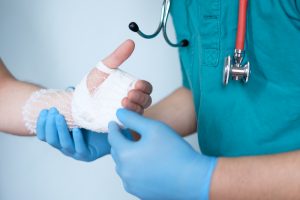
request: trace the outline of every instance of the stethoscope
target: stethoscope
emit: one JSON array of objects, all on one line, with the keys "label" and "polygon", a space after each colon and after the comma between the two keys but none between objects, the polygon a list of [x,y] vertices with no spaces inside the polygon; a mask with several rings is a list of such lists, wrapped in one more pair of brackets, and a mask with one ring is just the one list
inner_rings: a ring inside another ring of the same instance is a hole
[{"label": "stethoscope", "polygon": [[231,75],[232,79],[237,81],[242,80],[242,82],[247,83],[249,79],[250,75],[250,62],[248,62],[244,65],[242,64],[243,62],[244,57],[245,53],[245,40],[247,21],[247,12],[248,0],[239,0],[239,7],[238,26],[236,40],[236,46],[234,52],[233,60],[232,61],[232,56],[226,56],[223,71],[223,84],[226,85],[228,84]]},{"label": "stethoscope", "polygon": [[162,7],[161,16],[159,25],[157,29],[153,34],[149,35],[146,34],[141,31],[140,31],[139,27],[135,22],[131,22],[129,25],[130,30],[134,31],[132,32],[137,32],[140,36],[146,39],[151,39],[155,37],[162,31],[166,42],[171,46],[174,47],[186,47],[189,45],[189,41],[185,39],[176,44],[171,42],[167,34],[167,32],[166,27],[167,29],[167,23],[170,11],[171,0],[164,0]]},{"label": "stethoscope", "polygon": [[[243,63],[245,52],[245,40],[247,20],[247,12],[248,0],[239,0],[239,5],[238,26],[236,40],[236,46],[234,52],[234,56],[229,55],[225,59],[223,71],[223,83],[225,86],[228,84],[230,77],[234,80],[239,81],[241,80],[243,83],[247,83],[249,79],[250,75],[250,64],[248,61],[244,66]],[[189,44],[189,40],[185,39],[176,44],[171,42],[168,36],[166,31],[168,18],[170,13],[171,0],[164,0],[163,2],[161,16],[159,25],[156,31],[152,34],[148,35],[139,30],[139,26],[135,22],[131,22],[129,25],[130,30],[137,33],[142,37],[146,39],[151,39],[155,37],[162,31],[166,42],[173,47],[187,47]]]}]

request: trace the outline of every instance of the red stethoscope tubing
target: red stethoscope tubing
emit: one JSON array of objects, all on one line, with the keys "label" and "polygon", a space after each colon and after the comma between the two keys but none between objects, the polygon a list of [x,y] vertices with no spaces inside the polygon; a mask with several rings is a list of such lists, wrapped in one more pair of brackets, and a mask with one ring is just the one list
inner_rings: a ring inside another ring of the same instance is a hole
[{"label": "red stethoscope tubing", "polygon": [[236,49],[239,50],[244,51],[245,41],[246,30],[247,22],[247,12],[248,0],[239,0],[239,9],[238,22],[238,26],[236,40]]}]

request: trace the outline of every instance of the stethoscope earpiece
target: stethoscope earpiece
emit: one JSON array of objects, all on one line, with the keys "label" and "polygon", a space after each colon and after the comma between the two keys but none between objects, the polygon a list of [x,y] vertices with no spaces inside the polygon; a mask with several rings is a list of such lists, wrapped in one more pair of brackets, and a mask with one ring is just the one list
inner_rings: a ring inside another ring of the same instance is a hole
[{"label": "stethoscope earpiece", "polygon": [[129,29],[134,32],[138,32],[139,31],[139,27],[135,22],[131,22],[129,25]]},{"label": "stethoscope earpiece", "polygon": [[144,33],[140,30],[138,25],[135,22],[131,22],[129,25],[129,29],[132,31],[137,33],[142,37],[146,39],[151,39],[155,37],[162,31],[165,39],[168,44],[173,47],[186,47],[189,45],[189,41],[185,39],[176,44],[171,42],[167,34],[166,30],[168,18],[169,17],[171,0],[164,0],[161,13],[161,17],[159,25],[157,29],[153,34],[149,35]]},{"label": "stethoscope earpiece", "polygon": [[181,41],[181,45],[182,47],[186,47],[189,46],[189,41],[185,39]]}]

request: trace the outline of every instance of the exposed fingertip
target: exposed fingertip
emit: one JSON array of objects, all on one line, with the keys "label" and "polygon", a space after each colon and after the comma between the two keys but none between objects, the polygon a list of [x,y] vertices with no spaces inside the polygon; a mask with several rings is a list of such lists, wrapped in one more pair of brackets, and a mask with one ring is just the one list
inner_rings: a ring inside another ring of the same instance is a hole
[{"label": "exposed fingertip", "polygon": [[128,97],[126,97],[122,99],[121,104],[123,107],[128,107],[128,100],[129,102]]},{"label": "exposed fingertip", "polygon": [[142,80],[137,80],[139,81],[136,81],[134,89],[135,88],[136,89],[143,90],[145,87],[145,85],[144,85]]},{"label": "exposed fingertip", "polygon": [[152,97],[150,96],[147,103],[146,103],[144,107],[145,109],[149,107],[150,105],[151,107],[152,101]]},{"label": "exposed fingertip", "polygon": [[135,47],[135,43],[132,39],[128,39],[124,42],[129,43],[133,46]]},{"label": "exposed fingertip", "polygon": [[130,90],[128,93],[127,97],[129,98],[127,99],[135,100],[136,101],[139,97],[138,93],[137,95],[137,90]]},{"label": "exposed fingertip", "polygon": [[148,94],[151,94],[153,90],[153,88],[152,84],[147,81],[143,80],[138,80],[135,85],[135,89],[140,90]]},{"label": "exposed fingertip", "polygon": [[126,97],[126,99],[125,97],[122,101],[122,105],[124,108],[122,109],[132,110],[130,111],[136,112],[141,114],[143,111],[143,107],[142,109],[141,105],[138,104],[133,102]]},{"label": "exposed fingertip", "polygon": [[135,47],[135,43],[131,40],[127,40],[121,44],[116,50],[102,61],[107,67],[115,69],[119,67],[122,63],[128,59],[133,52]]},{"label": "exposed fingertip", "polygon": [[135,42],[131,39],[127,39],[126,42],[130,42],[134,44]]}]

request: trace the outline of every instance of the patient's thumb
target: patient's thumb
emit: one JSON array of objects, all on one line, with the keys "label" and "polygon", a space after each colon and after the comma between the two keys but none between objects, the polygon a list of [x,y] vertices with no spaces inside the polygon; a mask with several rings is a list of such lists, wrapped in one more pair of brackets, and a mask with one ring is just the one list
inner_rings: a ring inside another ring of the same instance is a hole
[{"label": "patient's thumb", "polygon": [[128,40],[123,43],[111,54],[103,60],[103,62],[107,67],[115,69],[116,68],[117,68],[127,60],[133,52],[135,47],[135,43],[131,40]]}]

